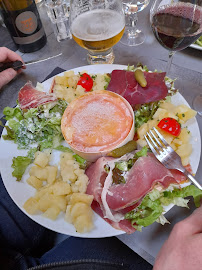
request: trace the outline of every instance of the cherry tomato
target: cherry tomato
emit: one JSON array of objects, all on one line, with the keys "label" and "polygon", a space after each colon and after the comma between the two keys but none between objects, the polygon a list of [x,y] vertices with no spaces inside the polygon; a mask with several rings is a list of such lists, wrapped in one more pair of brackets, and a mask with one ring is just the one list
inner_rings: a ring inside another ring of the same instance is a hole
[{"label": "cherry tomato", "polygon": [[93,86],[93,80],[87,73],[83,73],[83,75],[82,73],[78,82],[77,85],[81,85],[84,89],[85,88],[86,93],[87,92],[91,90]]},{"label": "cherry tomato", "polygon": [[167,117],[169,118],[164,118],[158,123],[158,127],[163,130],[175,136],[178,136],[179,135],[181,131],[181,127],[178,121],[173,118]]}]

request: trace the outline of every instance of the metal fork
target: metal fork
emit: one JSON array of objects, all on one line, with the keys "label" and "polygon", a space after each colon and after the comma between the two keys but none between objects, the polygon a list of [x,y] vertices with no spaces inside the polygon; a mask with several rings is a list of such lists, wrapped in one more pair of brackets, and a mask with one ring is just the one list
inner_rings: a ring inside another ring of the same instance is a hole
[{"label": "metal fork", "polygon": [[148,131],[144,137],[151,150],[156,157],[166,168],[171,169],[176,169],[180,171],[197,187],[202,190],[202,187],[196,180],[185,168],[182,164],[180,156],[174,151],[172,147],[168,144],[164,138],[158,131],[156,128],[151,128],[153,129]]}]

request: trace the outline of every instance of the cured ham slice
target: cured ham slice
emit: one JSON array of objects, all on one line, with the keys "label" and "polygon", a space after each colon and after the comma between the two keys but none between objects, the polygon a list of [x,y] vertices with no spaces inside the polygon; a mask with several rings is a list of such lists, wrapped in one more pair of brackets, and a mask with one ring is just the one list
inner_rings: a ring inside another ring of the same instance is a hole
[{"label": "cured ham slice", "polygon": [[[108,179],[110,176],[110,172],[106,174],[105,166],[114,164],[119,160],[109,157],[101,157],[87,168],[86,173],[89,179],[89,183],[87,189],[87,194],[94,195],[94,201],[92,205],[93,210],[97,213],[116,229],[122,230],[128,233],[131,233],[135,231],[130,222],[127,221],[123,218],[126,213],[139,206],[142,200],[153,188],[156,184],[160,184],[165,189],[171,184],[178,184],[180,179],[182,181],[181,175],[176,174],[173,170],[171,171],[167,169],[155,158],[153,154],[142,157],[140,157],[126,175],[126,183],[114,184]],[[178,176],[176,180],[174,176]],[[106,197],[102,195],[106,193]]]},{"label": "cured ham slice", "polygon": [[130,71],[120,70],[113,70],[111,74],[111,79],[108,86],[107,90],[114,92],[124,97],[133,107],[136,105],[148,103],[161,100],[165,98],[168,93],[168,89],[164,81],[166,73],[164,72],[160,73],[144,72],[144,75],[147,82],[147,86],[143,88],[135,79],[134,72]]},{"label": "cured ham slice", "polygon": [[[110,187],[107,196],[107,202],[110,208],[114,210],[119,210],[129,206],[135,202],[139,200],[152,190],[153,186],[157,183],[161,183],[161,184],[165,189],[172,183],[178,184],[170,171],[164,167],[154,156],[150,155],[148,156],[140,157],[135,163],[129,172],[127,176],[126,183],[124,184],[114,185]],[[109,194],[113,194],[112,196]]]},{"label": "cured ham slice", "polygon": [[92,204],[91,205],[92,209],[101,217],[108,223],[113,227],[116,229],[121,230],[129,234],[130,234],[136,231],[136,229],[132,226],[130,221],[125,219],[118,222],[111,221],[110,219],[106,218],[104,218],[103,213],[103,211],[102,211],[100,206],[99,203],[94,200]]},{"label": "cured ham slice", "polygon": [[48,94],[44,92],[36,90],[30,81],[28,81],[20,90],[18,94],[18,98],[19,104],[21,109],[26,109],[35,108],[39,106],[40,105],[51,102],[58,100],[54,94]]}]

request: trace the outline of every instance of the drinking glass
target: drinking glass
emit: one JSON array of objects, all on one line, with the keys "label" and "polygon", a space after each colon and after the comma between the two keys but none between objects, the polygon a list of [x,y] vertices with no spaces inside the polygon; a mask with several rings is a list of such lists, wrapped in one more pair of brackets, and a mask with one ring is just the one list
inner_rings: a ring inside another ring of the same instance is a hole
[{"label": "drinking glass", "polygon": [[126,17],[127,24],[126,25],[126,29],[121,40],[121,43],[125,45],[132,46],[136,46],[142,44],[145,40],[145,35],[141,30],[137,28],[138,18],[138,12],[142,11],[145,7],[146,8],[150,1],[151,0],[122,0],[123,5]]},{"label": "drinking glass", "polygon": [[112,64],[114,60],[113,46],[120,40],[124,32],[125,26],[125,17],[121,0],[70,0],[70,30],[72,34],[73,39],[82,47],[87,50],[87,60],[89,64]]},{"label": "drinking glass", "polygon": [[69,1],[67,0],[46,0],[45,4],[48,16],[50,19],[54,33],[58,42],[60,42],[71,38],[71,34],[69,28]]},{"label": "drinking glass", "polygon": [[[151,8],[150,15],[150,20],[152,29],[155,36],[161,45],[169,51],[169,58],[166,69],[167,74],[169,74],[171,66],[174,53],[177,51],[183,50],[194,42],[201,36],[202,32],[202,0],[155,0]],[[195,98],[193,104],[194,109],[197,110],[199,114],[202,113],[202,99],[201,95]]]},{"label": "drinking glass", "polygon": [[166,70],[169,73],[172,62],[173,55],[177,51],[183,50],[197,40],[200,36],[202,32],[202,1],[200,0],[155,0],[151,8],[150,15],[150,20],[152,29],[155,36],[159,43],[165,48],[169,51],[169,58]]}]

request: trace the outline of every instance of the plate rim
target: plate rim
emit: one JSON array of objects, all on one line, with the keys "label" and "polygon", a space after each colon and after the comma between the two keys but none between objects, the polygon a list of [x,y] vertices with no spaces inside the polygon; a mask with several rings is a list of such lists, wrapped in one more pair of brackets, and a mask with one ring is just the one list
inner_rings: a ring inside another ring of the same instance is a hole
[{"label": "plate rim", "polygon": [[196,44],[191,44],[189,47],[199,50],[202,50],[202,47]]}]

